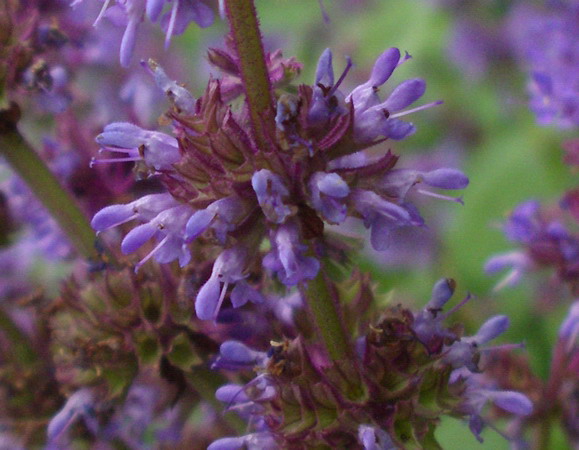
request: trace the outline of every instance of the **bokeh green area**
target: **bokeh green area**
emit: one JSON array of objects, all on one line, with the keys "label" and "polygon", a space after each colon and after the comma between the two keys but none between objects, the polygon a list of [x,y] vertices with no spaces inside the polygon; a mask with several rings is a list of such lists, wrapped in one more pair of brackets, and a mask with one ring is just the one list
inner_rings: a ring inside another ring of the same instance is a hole
[{"label": "bokeh green area", "polygon": [[[464,205],[450,205],[434,200],[425,218],[442,208],[448,217],[441,232],[440,252],[434,264],[417,268],[385,269],[368,259],[360,263],[374,273],[381,293],[403,294],[403,298],[416,298],[419,305],[427,300],[433,282],[441,277],[452,277],[458,282],[457,301],[468,291],[477,297],[460,315],[472,333],[491,314],[504,313],[510,316],[512,325],[502,342],[525,342],[534,368],[541,377],[546,377],[557,329],[569,306],[567,298],[547,314],[534,310],[533,293],[541,279],[526,279],[520,286],[493,293],[492,288],[500,279],[483,274],[483,264],[492,254],[514,248],[505,239],[497,226],[514,206],[530,197],[553,203],[573,184],[572,173],[563,165],[561,143],[571,136],[553,128],[539,126],[526,106],[525,75],[514,66],[496,67],[479,79],[469,78],[449,60],[447,47],[454,20],[453,10],[437,7],[434,1],[424,0],[324,1],[331,21],[324,24],[318,2],[314,0],[256,0],[266,42],[282,47],[286,56],[295,56],[305,65],[300,82],[311,84],[318,56],[327,46],[333,49],[335,71],[340,72],[345,65],[345,55],[351,56],[355,65],[348,78],[351,86],[364,81],[375,59],[384,49],[394,46],[409,52],[414,57],[396,72],[394,81],[417,77],[426,78],[428,86],[423,102],[443,99],[445,104],[411,116],[418,130],[413,137],[391,146],[401,157],[399,165],[404,167],[405,157],[438,148],[456,135],[466,135],[465,126],[472,129],[472,138],[460,140],[461,167],[470,178],[471,184],[464,192]],[[443,421],[438,436],[445,449],[508,448],[508,443],[492,430],[484,431],[485,444],[479,445],[463,423],[451,419]],[[219,37],[225,30],[223,24],[205,32],[193,28],[176,44],[193,48],[192,61],[196,60],[203,45],[220,45]],[[566,448],[560,433],[555,429],[551,449]],[[395,84],[385,86],[385,93]]]}]

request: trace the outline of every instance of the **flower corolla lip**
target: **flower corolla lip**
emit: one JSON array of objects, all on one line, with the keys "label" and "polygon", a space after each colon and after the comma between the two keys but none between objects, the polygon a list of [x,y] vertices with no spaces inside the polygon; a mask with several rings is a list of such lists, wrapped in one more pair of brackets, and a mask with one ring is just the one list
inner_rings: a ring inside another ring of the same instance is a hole
[{"label": "flower corolla lip", "polygon": [[162,211],[180,204],[168,193],[162,193],[160,194],[149,194],[127,204],[115,205],[107,206],[96,213],[91,222],[91,226],[97,231],[104,231],[122,224],[134,219],[139,219],[144,221],[148,221],[154,218]]},{"label": "flower corolla lip", "polygon": [[521,393],[514,391],[488,391],[487,393],[492,402],[497,406],[506,411],[519,416],[527,416],[533,413],[533,404],[527,396]]},{"label": "flower corolla lip", "polygon": [[334,173],[317,172],[312,175],[309,183],[312,205],[317,211],[321,212],[325,219],[332,223],[340,223],[345,220],[347,212],[347,206],[341,201],[350,194],[349,186],[338,174]]},{"label": "flower corolla lip", "polygon": [[435,283],[432,292],[431,298],[426,306],[427,309],[431,309],[435,311],[441,310],[444,306],[450,299],[453,296],[456,284],[453,279],[443,278]]},{"label": "flower corolla lip", "polygon": [[[239,245],[225,250],[218,256],[214,263],[211,276],[198,292],[195,303],[195,308],[198,318],[205,320],[216,319],[224,299],[228,286],[235,283],[241,282],[246,276],[244,272],[246,268],[247,258],[247,250]],[[231,294],[233,306],[238,307],[249,301],[257,303],[263,301],[263,297],[259,293],[248,286],[244,285],[235,292],[237,284]]]},{"label": "flower corolla lip", "polygon": [[[104,150],[123,153],[129,156],[129,158],[118,159],[119,161],[138,160],[142,159],[149,166],[157,170],[167,169],[173,164],[179,161],[181,157],[177,139],[162,132],[146,130],[141,128],[134,124],[123,122],[116,122],[106,126],[101,134],[97,136],[96,141]],[[101,160],[97,159],[95,162],[115,162],[115,159]]]},{"label": "flower corolla lip", "polygon": [[263,266],[271,271],[276,272],[281,282],[287,286],[293,286],[304,281],[313,279],[317,274],[320,267],[320,263],[316,258],[303,255],[307,248],[300,240],[298,229],[295,223],[291,222],[280,226],[271,235],[270,239],[272,246],[272,250],[263,258]]},{"label": "flower corolla lip", "polygon": [[505,332],[509,329],[510,321],[506,315],[497,315],[487,320],[479,329],[476,335],[465,339],[480,346],[494,339]]},{"label": "flower corolla lip", "polygon": [[227,384],[218,388],[215,393],[215,397],[220,401],[227,404],[235,402],[236,403],[248,402],[250,399],[246,393],[243,386],[236,384]]},{"label": "flower corolla lip", "polygon": [[267,169],[261,169],[253,174],[252,179],[252,186],[264,214],[272,223],[282,224],[291,213],[291,209],[282,201],[289,196],[289,192],[280,177]]},{"label": "flower corolla lip", "polygon": [[93,411],[94,397],[92,392],[88,389],[81,389],[71,395],[63,407],[50,421],[47,428],[47,434],[49,441],[57,439],[59,435],[66,431],[72,424],[82,417],[92,431],[96,431],[97,422]]}]

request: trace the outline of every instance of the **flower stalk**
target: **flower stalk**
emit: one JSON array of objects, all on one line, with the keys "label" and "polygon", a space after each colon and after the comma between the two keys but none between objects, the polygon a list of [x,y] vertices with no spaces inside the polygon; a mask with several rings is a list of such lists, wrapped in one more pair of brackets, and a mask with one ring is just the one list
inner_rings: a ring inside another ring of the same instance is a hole
[{"label": "flower stalk", "polygon": [[9,108],[0,112],[0,153],[8,162],[13,169],[25,182],[47,209],[60,226],[80,254],[87,259],[97,260],[99,256],[94,245],[96,236],[87,219],[72,196],[61,186],[58,180],[19,132],[16,125],[19,115],[19,108],[14,104]]},{"label": "flower stalk", "polygon": [[313,320],[330,358],[334,361],[344,360],[350,357],[351,352],[349,342],[344,330],[340,316],[335,303],[332,297],[329,284],[323,272],[323,270],[312,280],[307,285],[303,292],[305,298]]},{"label": "flower stalk", "polygon": [[267,148],[268,136],[272,135],[271,131],[274,127],[273,98],[271,92],[271,84],[265,60],[263,46],[254,2],[250,0],[225,0],[226,12],[230,25],[231,33],[237,53],[238,62],[250,115],[251,125],[255,140],[258,146],[262,151]]}]

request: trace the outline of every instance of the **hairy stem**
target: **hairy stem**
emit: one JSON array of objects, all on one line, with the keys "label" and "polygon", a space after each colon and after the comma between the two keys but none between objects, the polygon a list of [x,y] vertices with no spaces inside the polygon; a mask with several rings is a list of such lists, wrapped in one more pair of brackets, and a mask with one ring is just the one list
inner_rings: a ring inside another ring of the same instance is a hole
[{"label": "hairy stem", "polygon": [[328,281],[321,270],[317,277],[308,283],[307,288],[302,293],[311,312],[316,326],[331,359],[335,361],[343,360],[350,357],[350,344],[343,327],[339,312],[333,298]]},{"label": "hairy stem", "polygon": [[57,179],[37,154],[24,139],[17,129],[16,124],[18,113],[17,106],[13,105],[11,109],[0,112],[0,154],[4,156],[13,169],[24,181],[56,221],[80,254],[88,259],[98,259],[98,254],[94,246],[96,237],[87,219],[76,203],[75,199],[62,187]]},{"label": "hairy stem", "polygon": [[226,11],[230,25],[231,33],[237,53],[238,61],[250,115],[252,129],[256,143],[263,150],[267,148],[268,136],[271,136],[274,129],[273,97],[271,91],[271,85],[266,64],[259,24],[253,0],[225,0]]}]

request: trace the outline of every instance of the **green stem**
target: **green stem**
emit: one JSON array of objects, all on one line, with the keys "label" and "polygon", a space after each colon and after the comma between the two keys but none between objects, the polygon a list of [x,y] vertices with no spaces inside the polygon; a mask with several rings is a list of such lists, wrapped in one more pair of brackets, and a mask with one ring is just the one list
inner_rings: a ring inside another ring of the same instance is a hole
[{"label": "green stem", "polygon": [[351,357],[350,344],[343,327],[341,318],[327,280],[321,269],[319,275],[309,282],[305,291],[306,302],[312,314],[317,328],[331,359],[335,361],[344,360]]},{"label": "green stem", "polygon": [[274,128],[273,120],[274,116],[273,100],[269,75],[265,61],[264,51],[256,12],[253,0],[225,0],[226,10],[239,62],[239,66],[249,109],[251,124],[256,142],[261,150],[267,148],[268,136]]},{"label": "green stem", "polygon": [[25,182],[60,226],[80,254],[89,259],[98,259],[98,254],[94,246],[96,237],[87,219],[76,203],[74,198],[62,187],[55,176],[48,168],[43,161],[24,139],[16,128],[16,122],[19,114],[15,105],[9,110],[0,111],[0,154],[4,156],[13,169]]}]

